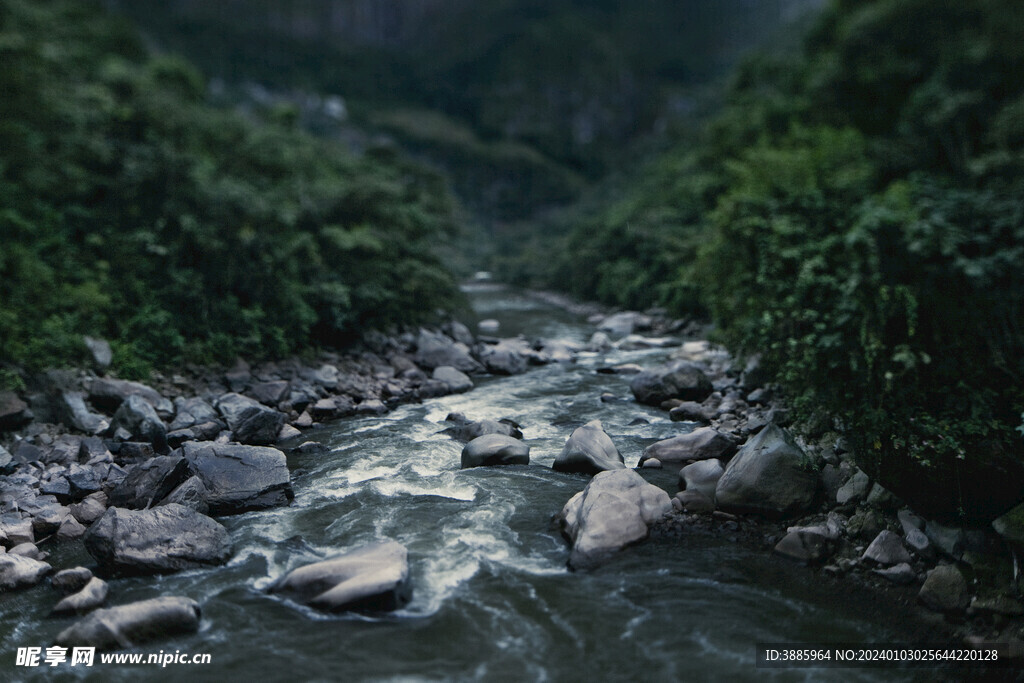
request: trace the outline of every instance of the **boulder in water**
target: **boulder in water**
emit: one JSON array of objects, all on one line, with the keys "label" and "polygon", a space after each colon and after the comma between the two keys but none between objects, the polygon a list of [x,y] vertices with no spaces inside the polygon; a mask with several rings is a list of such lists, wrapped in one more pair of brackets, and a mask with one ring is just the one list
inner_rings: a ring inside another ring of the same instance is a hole
[{"label": "boulder in water", "polygon": [[462,372],[470,373],[483,371],[483,367],[471,355],[467,345],[456,341],[442,334],[421,329],[417,339],[417,350],[414,357],[415,364],[430,370],[443,366],[450,366]]},{"label": "boulder in water", "polygon": [[47,563],[17,554],[3,553],[0,557],[0,591],[29,587],[36,584],[52,571],[52,567]]},{"label": "boulder in water", "polygon": [[625,337],[632,334],[636,331],[646,330],[651,328],[652,320],[649,316],[633,311],[626,311],[613,314],[601,320],[598,326],[599,331],[604,332],[616,337]]},{"label": "boulder in water", "polygon": [[563,472],[575,472],[589,474],[596,474],[604,471],[625,469],[624,460],[599,420],[594,420],[574,430],[562,451],[552,465],[552,469]]},{"label": "boulder in water", "polygon": [[469,468],[483,466],[522,465],[529,465],[530,446],[518,439],[500,434],[486,434],[470,441],[464,448],[461,454],[461,468]]},{"label": "boulder in water", "polygon": [[528,364],[527,357],[523,354],[524,349],[517,345],[514,340],[504,340],[494,345],[484,345],[479,351],[479,357],[489,372],[501,375],[515,375],[524,373],[527,369]]},{"label": "boulder in water", "polygon": [[714,505],[713,500],[699,490],[695,489],[687,489],[677,493],[675,497],[679,504],[680,508],[688,512],[703,513],[710,513],[714,511]]},{"label": "boulder in water", "polygon": [[522,440],[523,435],[518,425],[512,421],[507,419],[497,420],[486,419],[477,421],[468,420],[462,413],[451,413],[445,421],[454,424],[441,432],[447,434],[453,438],[464,443],[468,443],[484,435],[491,434],[498,434]]},{"label": "boulder in water", "polygon": [[823,561],[831,555],[834,541],[827,533],[818,533],[812,529],[797,529],[789,531],[778,543],[773,550],[776,554],[804,564],[813,564]]},{"label": "boulder in water", "polygon": [[185,458],[205,488],[205,501],[212,515],[225,515],[288,504],[294,498],[285,454],[278,449],[237,444],[205,444],[191,443],[184,446]]},{"label": "boulder in water", "polygon": [[84,538],[85,547],[104,571],[135,574],[164,573],[223,564],[231,556],[231,543],[226,529],[213,519],[178,504],[170,504],[153,509],[136,511],[112,507],[92,525]]},{"label": "boulder in water", "polygon": [[56,644],[65,647],[94,647],[100,650],[109,650],[132,647],[140,643],[182,634],[195,633],[199,628],[201,609],[196,601],[182,597],[162,597],[104,609],[98,610],[64,630],[56,638]]},{"label": "boulder in water", "polygon": [[698,365],[685,361],[677,361],[670,364],[649,369],[637,374],[630,383],[630,387],[637,401],[642,404],[658,406],[668,399],[702,402],[715,391],[710,381]]},{"label": "boulder in water", "polygon": [[66,594],[77,592],[84,588],[94,576],[89,569],[79,566],[73,568],[61,570],[52,576],[51,581],[51,585],[56,589]]},{"label": "boulder in water", "polygon": [[656,458],[666,465],[673,464],[677,466],[690,460],[727,459],[737,451],[736,443],[728,436],[711,427],[702,427],[687,433],[654,443],[645,449],[639,461],[641,465],[649,458]]},{"label": "boulder in water", "polygon": [[325,611],[364,611],[379,612],[396,610],[407,604],[411,596],[409,577],[408,553],[405,547],[393,540],[367,546],[345,554],[298,568],[290,572],[272,586],[271,592],[280,593],[297,601]]},{"label": "boulder in water", "polygon": [[452,393],[460,393],[471,390],[474,386],[472,381],[466,374],[451,366],[441,366],[434,369],[432,375],[433,379],[442,382]]},{"label": "boulder in water", "polygon": [[648,535],[650,526],[672,510],[671,502],[665,491],[648,483],[633,469],[622,469],[597,473],[584,490],[573,497],[565,506],[560,515],[563,532],[572,544],[569,566],[575,569],[587,568],[598,564],[625,546],[643,539]]},{"label": "boulder in water", "polygon": [[101,579],[93,577],[78,591],[62,599],[53,609],[51,613],[55,615],[80,614],[90,611],[99,607],[105,602],[109,590],[106,582]]}]

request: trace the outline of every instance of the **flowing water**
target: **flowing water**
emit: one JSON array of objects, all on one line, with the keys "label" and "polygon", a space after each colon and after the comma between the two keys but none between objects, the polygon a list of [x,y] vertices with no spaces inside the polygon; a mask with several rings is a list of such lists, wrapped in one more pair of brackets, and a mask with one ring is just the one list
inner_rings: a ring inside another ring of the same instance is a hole
[{"label": "flowing water", "polygon": [[[858,670],[763,671],[754,668],[754,643],[776,641],[885,641],[899,638],[898,625],[882,618],[879,605],[864,605],[819,585],[820,575],[719,537],[705,535],[654,538],[624,551],[595,572],[575,573],[566,570],[567,548],[550,518],[588,481],[584,476],[557,473],[548,468],[575,425],[599,417],[630,465],[647,444],[685,429],[662,413],[628,401],[601,403],[603,391],[628,399],[627,380],[594,372],[605,363],[657,361],[666,351],[616,352],[582,356],[576,363],[545,366],[516,377],[482,379],[472,392],[402,407],[384,416],[344,419],[302,437],[323,441],[330,453],[289,458],[296,497],[293,506],[224,518],[237,552],[226,567],[165,576],[111,581],[111,604],[169,594],[193,597],[203,605],[203,623],[199,634],[139,648],[140,652],[172,651],[211,653],[212,664],[201,666],[76,668],[74,677],[92,680],[287,681],[324,680],[593,681],[680,680],[866,680],[895,673]],[[291,568],[380,539],[395,539],[409,548],[414,594],[408,607],[387,617],[326,616],[265,593],[264,588]],[[450,411],[460,411],[475,419],[508,417],[520,423],[532,449],[530,466],[459,470],[461,445],[438,433]],[[46,646],[69,621],[43,617],[57,598],[46,585],[0,597],[0,678],[52,680],[51,672],[12,667],[17,646]],[[581,318],[534,298],[492,285],[471,291],[479,316],[500,319],[503,335],[523,334],[584,342],[592,331]],[[58,562],[90,560],[79,547],[58,550]],[[674,494],[674,476],[645,474]]]}]

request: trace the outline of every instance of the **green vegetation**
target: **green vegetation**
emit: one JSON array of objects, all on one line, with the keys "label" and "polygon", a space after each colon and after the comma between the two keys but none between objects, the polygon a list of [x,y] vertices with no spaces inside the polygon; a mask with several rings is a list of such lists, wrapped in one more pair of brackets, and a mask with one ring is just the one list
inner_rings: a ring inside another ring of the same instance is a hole
[{"label": "green vegetation", "polygon": [[661,304],[680,314],[704,309],[715,319],[722,339],[738,350],[763,353],[766,364],[788,388],[801,416],[830,415],[843,427],[865,469],[924,510],[988,518],[1024,497],[1024,444],[1018,431],[1024,400],[1024,86],[1024,7],[1011,0],[859,0],[834,3],[809,35],[801,55],[751,60],[736,74],[727,105],[698,140],[679,145],[605,210],[579,221],[563,244],[567,257],[541,276],[541,281],[619,305]]},{"label": "green vegetation", "polygon": [[434,249],[454,232],[450,197],[442,179],[384,149],[357,158],[344,149],[294,130],[288,111],[272,111],[265,121],[205,106],[205,84],[197,72],[177,58],[148,56],[133,30],[88,3],[57,0],[0,0],[0,356],[0,360],[32,369],[75,362],[84,357],[83,333],[110,338],[119,370],[130,375],[184,360],[223,361],[240,354],[252,357],[300,352],[313,346],[345,343],[364,331],[432,318],[438,309],[461,306],[460,294]]},{"label": "green vegetation", "polygon": [[[1024,498],[1024,40],[1024,6],[1014,0],[834,0],[794,50],[748,60],[735,74],[723,107],[699,134],[691,130],[710,100],[699,94],[789,8],[815,6],[815,0],[704,1],[432,0],[419,3],[140,0],[120,4],[164,45],[184,51],[230,85],[251,79],[285,92],[304,88],[343,95],[353,118],[342,132],[364,141],[381,131],[440,166],[495,239],[500,274],[623,307],[665,306],[671,313],[713,317],[720,339],[741,353],[757,353],[787,390],[805,424],[836,424],[846,435],[863,467],[923,512],[986,520]],[[412,322],[459,301],[437,251],[453,233],[453,210],[443,180],[378,145],[361,157],[297,131],[302,111],[284,104],[242,115],[209,108],[203,78],[178,59],[148,56],[132,32],[84,2],[0,0],[0,358],[32,368],[82,356],[82,333],[110,338],[122,373],[175,362],[290,353],[350,339],[365,328]],[[660,152],[636,173],[629,160],[655,147]],[[561,213],[543,211],[582,195],[587,201]]]},{"label": "green vegetation", "polygon": [[356,127],[386,132],[407,148],[430,159],[450,175],[461,200],[486,224],[529,219],[544,209],[576,199],[583,179],[590,181],[622,166],[625,151],[660,126],[689,122],[703,103],[700,93],[726,73],[743,51],[768,38],[788,14],[821,0],[713,0],[421,0],[395,3],[376,0],[220,0],[211,3],[182,0],[109,0],[119,10],[139,23],[157,42],[194,60],[206,73],[232,84],[251,80],[282,92],[310,91],[344,96]]}]

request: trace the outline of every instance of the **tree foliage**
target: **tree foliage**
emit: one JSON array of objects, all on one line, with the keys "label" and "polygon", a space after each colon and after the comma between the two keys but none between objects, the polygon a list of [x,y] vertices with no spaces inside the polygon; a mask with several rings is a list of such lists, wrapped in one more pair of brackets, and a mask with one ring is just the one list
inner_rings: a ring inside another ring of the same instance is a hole
[{"label": "tree foliage", "polygon": [[[758,352],[790,391],[801,414],[833,416],[855,446],[860,464],[924,510],[988,518],[1024,497],[1024,444],[1018,431],[1024,400],[1024,80],[1024,7],[1010,0],[862,0],[836,2],[825,12],[798,55],[750,59],[735,75],[728,103],[697,143],[670,152],[661,166],[677,169],[674,183],[657,174],[646,174],[596,220],[582,220],[568,242],[586,246],[589,291],[611,303],[631,306],[655,301],[684,313],[696,303],[672,298],[684,292],[712,314],[722,338],[740,351]],[[640,246],[630,237],[639,216],[669,216]],[[642,283],[643,296],[623,298],[633,283]],[[552,271],[549,282],[563,282],[565,271]]]},{"label": "tree foliage", "polygon": [[353,339],[366,329],[415,322],[461,304],[458,291],[434,248],[453,232],[452,205],[442,179],[385,151],[359,156],[281,124],[214,109],[204,104],[205,83],[195,70],[177,57],[149,56],[132,30],[88,3],[57,0],[0,0],[0,249],[0,359],[31,367],[72,362],[83,355],[82,333],[111,338],[121,369],[138,371],[183,360],[225,360],[237,355],[279,355]]}]

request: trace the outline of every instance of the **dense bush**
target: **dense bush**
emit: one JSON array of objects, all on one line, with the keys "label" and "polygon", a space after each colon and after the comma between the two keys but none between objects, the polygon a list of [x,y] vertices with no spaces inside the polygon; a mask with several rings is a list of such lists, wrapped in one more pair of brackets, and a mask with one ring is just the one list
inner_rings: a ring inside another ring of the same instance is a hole
[{"label": "dense bush", "polygon": [[132,30],[87,3],[55,0],[0,0],[0,259],[0,360],[33,367],[72,362],[83,355],[82,333],[111,338],[121,369],[139,371],[185,359],[224,360],[237,355],[283,354],[351,339],[365,329],[418,321],[460,304],[458,291],[434,248],[454,231],[450,201],[443,180],[384,151],[356,158],[345,150],[276,123],[255,120],[205,106],[203,80],[190,66],[172,57],[148,57]]},{"label": "dense bush", "polygon": [[761,349],[806,413],[818,409],[840,419],[864,467],[922,508],[974,517],[992,516],[1024,496],[1021,436],[1017,433],[1024,396],[1024,188],[1022,139],[1015,132],[1024,89],[1018,75],[1024,67],[1024,16],[1018,3],[995,0],[953,2],[879,0],[871,3],[838,2],[811,37],[797,77],[753,74],[741,88],[767,101],[755,127],[737,110],[723,118],[717,139],[733,142],[719,151],[727,184],[712,215],[713,235],[699,268],[713,283],[706,296],[729,341],[746,350]]},{"label": "dense bush", "polygon": [[[798,56],[751,60],[736,74],[728,105],[708,127],[701,142],[669,152],[663,164],[678,170],[673,184],[657,174],[641,175],[623,199],[594,218],[580,220],[569,242],[584,252],[586,273],[550,269],[547,281],[558,285],[577,279],[589,294],[619,305],[662,303],[681,313],[694,309],[688,294],[698,287],[699,303],[712,313],[722,338],[739,351],[764,354],[765,363],[788,388],[802,417],[834,417],[854,446],[860,465],[924,511],[970,519],[990,518],[1024,497],[1024,446],[1020,431],[1024,394],[1024,85],[1024,6],[1009,0],[859,0],[832,4]],[[667,216],[651,234],[636,230],[645,216]]]}]

